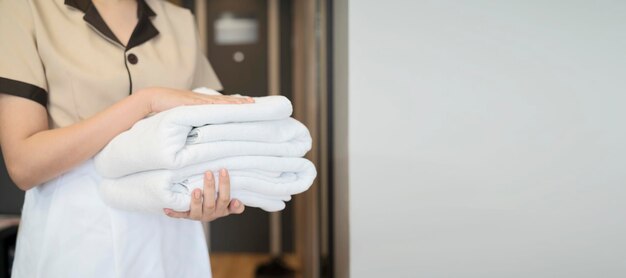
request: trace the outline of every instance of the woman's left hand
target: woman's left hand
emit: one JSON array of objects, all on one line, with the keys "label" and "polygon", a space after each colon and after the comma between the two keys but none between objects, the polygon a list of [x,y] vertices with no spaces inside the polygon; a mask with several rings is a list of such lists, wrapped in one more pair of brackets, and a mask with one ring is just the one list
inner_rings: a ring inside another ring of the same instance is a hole
[{"label": "woman's left hand", "polygon": [[217,197],[215,193],[215,180],[211,171],[204,173],[204,190],[196,189],[192,192],[191,203],[190,210],[185,212],[178,212],[167,208],[163,211],[169,216],[175,218],[184,218],[201,221],[212,221],[218,218],[234,214],[240,214],[244,211],[245,207],[240,201],[235,199],[230,200],[230,181],[228,173],[226,169],[220,169],[219,187]]}]

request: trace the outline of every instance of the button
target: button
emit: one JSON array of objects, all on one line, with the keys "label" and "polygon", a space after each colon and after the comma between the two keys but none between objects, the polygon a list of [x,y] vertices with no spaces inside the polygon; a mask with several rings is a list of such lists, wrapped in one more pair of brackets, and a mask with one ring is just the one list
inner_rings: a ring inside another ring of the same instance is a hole
[{"label": "button", "polygon": [[130,53],[132,54],[127,55],[129,56],[127,57],[129,62],[134,65],[138,63],[138,57],[134,54]]},{"label": "button", "polygon": [[244,61],[245,60],[245,56],[243,52],[238,51],[233,54],[233,58],[235,62],[240,63]]}]

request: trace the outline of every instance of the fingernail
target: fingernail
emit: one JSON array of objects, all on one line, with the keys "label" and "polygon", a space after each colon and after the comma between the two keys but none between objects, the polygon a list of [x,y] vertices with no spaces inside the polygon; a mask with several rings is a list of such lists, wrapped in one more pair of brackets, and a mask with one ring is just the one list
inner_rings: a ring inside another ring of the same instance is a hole
[{"label": "fingernail", "polygon": [[163,209],[166,214],[170,214],[171,213],[171,209],[166,208],[164,209]]},{"label": "fingernail", "polygon": [[220,171],[220,175],[223,177],[227,176],[226,175],[226,169],[221,169]]},{"label": "fingernail", "polygon": [[194,189],[194,198],[196,199],[200,199],[200,194],[201,196],[200,190],[196,189],[195,191]]},{"label": "fingernail", "polygon": [[240,205],[238,200],[234,200],[236,201],[233,201],[233,206],[236,208],[238,208]]}]

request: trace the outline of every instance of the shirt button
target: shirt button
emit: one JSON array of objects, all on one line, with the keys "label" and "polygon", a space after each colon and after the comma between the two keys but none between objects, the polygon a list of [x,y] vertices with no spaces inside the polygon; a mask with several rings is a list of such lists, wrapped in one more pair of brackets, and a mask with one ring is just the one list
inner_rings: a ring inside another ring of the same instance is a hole
[{"label": "shirt button", "polygon": [[127,58],[130,63],[134,65],[138,63],[138,58],[134,53],[133,55],[132,53],[128,55]]}]

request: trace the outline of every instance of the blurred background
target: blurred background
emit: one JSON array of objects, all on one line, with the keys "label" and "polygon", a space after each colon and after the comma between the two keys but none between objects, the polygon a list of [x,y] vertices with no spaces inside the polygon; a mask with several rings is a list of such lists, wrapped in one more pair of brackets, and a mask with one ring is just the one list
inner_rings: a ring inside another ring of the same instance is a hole
[{"label": "blurred background", "polygon": [[[204,49],[225,86],[225,91],[256,96],[282,94],[293,100],[295,117],[309,127],[315,144],[308,157],[318,167],[318,178],[309,192],[296,196],[283,212],[270,214],[250,207],[244,215],[217,220],[206,227],[214,277],[412,277],[549,278],[626,277],[626,124],[626,54],[626,2],[609,0],[587,1],[553,0],[539,1],[313,0],[201,0],[174,2],[195,12]],[[0,269],[10,263],[22,196],[3,171],[0,175],[0,211],[2,218]]]}]

